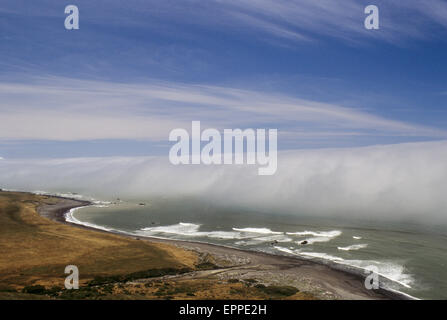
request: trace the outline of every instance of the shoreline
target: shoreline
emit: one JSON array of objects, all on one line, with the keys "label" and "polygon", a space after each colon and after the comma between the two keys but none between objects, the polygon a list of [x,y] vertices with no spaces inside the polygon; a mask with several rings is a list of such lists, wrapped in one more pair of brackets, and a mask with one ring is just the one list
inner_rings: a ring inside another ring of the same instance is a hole
[{"label": "shoreline", "polygon": [[235,274],[247,271],[256,274],[256,272],[279,273],[284,270],[291,271],[291,276],[295,275],[302,278],[310,279],[313,284],[319,286],[324,290],[330,291],[339,299],[413,300],[418,299],[404,293],[387,288],[381,287],[375,290],[367,290],[364,286],[365,276],[362,269],[336,263],[322,259],[314,258],[306,258],[289,255],[278,255],[267,253],[196,241],[178,240],[154,237],[133,235],[115,230],[106,230],[73,222],[67,221],[66,216],[71,210],[94,205],[94,202],[48,194],[47,196],[59,199],[58,203],[50,205],[41,205],[37,207],[37,212],[41,216],[60,223],[97,232],[109,233],[128,238],[158,243],[170,244],[187,250],[191,250],[203,254],[208,254],[218,258],[229,259],[234,264],[227,269]]}]

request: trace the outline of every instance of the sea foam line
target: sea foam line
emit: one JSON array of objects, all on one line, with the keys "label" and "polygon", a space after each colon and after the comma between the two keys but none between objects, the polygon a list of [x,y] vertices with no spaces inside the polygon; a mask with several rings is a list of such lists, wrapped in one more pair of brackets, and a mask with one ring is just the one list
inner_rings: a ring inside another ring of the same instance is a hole
[{"label": "sea foam line", "polygon": [[264,228],[253,228],[249,227],[247,228],[232,228],[232,230],[240,232],[248,233],[265,234],[274,234],[276,235],[283,234],[283,232],[277,232],[270,230],[272,229]]},{"label": "sea foam line", "polygon": [[346,251],[357,250],[365,248],[369,245],[367,244],[356,244],[352,245],[344,247],[337,247],[338,250]]},{"label": "sea foam line", "polygon": [[81,225],[92,228],[110,232],[113,231],[119,231],[111,228],[108,228],[98,225],[86,222],[81,221],[77,219],[74,217],[74,213],[78,210],[84,208],[89,207],[91,206],[80,206],[82,207],[78,207],[70,209],[66,214],[65,212],[65,220],[70,223],[75,223],[73,224]]},{"label": "sea foam line", "polygon": [[[281,236],[285,233],[273,231],[267,228],[232,228],[233,231],[200,231],[201,224],[181,222],[177,224],[164,226],[148,227],[140,229],[140,232],[152,235],[161,233],[192,237],[204,237],[222,239],[232,239],[236,240],[245,239],[257,239],[261,242],[264,242],[278,240],[273,236]],[[287,238],[287,242],[293,240],[284,236],[279,239],[283,241]]]},{"label": "sea foam line", "polygon": [[[403,266],[392,263],[386,263],[377,261],[361,260],[346,260],[340,257],[333,256],[325,253],[313,252],[305,252],[297,250],[293,250],[286,248],[278,246],[273,247],[279,251],[306,258],[326,260],[336,264],[345,265],[351,267],[357,268],[363,270],[368,270],[368,267],[371,265],[378,267],[379,271],[377,274],[385,278],[390,281],[401,285],[406,288],[411,289],[410,283],[414,282],[411,276],[403,272]],[[388,272],[384,272],[383,269],[388,269]]]},{"label": "sea foam line", "polygon": [[[329,255],[324,253],[308,252],[299,252],[285,248],[277,246],[273,248],[286,253],[303,257],[315,258],[330,261],[337,264],[345,265],[363,270],[367,270],[367,268],[361,266],[361,264],[375,262],[373,261],[348,260],[338,257]],[[116,232],[135,236],[140,234],[138,233],[133,233],[117,230],[78,220],[74,217],[74,213],[78,210],[90,206],[79,207],[70,209],[65,215],[66,222],[68,222],[109,232]],[[411,286],[405,282],[399,280],[394,277],[382,272],[378,272],[379,275],[389,280],[389,281],[397,283],[407,288],[411,288]],[[184,223],[180,223],[180,225],[194,229],[197,233],[200,225]],[[385,288],[388,290],[393,291],[413,299],[419,299],[410,295],[391,288]],[[411,276],[403,274],[400,270],[399,274],[407,277],[408,281]],[[204,232],[204,234],[210,234],[217,233],[220,231],[216,231],[212,232]],[[233,248],[232,246],[224,245],[220,245],[223,247]],[[162,237],[152,236],[153,238],[168,239]],[[401,270],[403,266],[398,266]],[[151,228],[142,228],[146,230]]]},{"label": "sea foam line", "polygon": [[314,232],[316,231],[309,231],[305,230],[307,231],[297,232],[289,232],[285,233],[288,235],[303,236],[308,236],[308,235],[316,237],[324,237],[333,238],[341,235],[343,233],[342,232],[338,230],[328,231]]}]

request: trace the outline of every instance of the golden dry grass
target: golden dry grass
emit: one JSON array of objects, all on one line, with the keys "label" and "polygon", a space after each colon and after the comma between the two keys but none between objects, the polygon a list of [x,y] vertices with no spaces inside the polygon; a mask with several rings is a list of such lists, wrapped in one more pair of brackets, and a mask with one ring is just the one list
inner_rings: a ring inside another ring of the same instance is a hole
[{"label": "golden dry grass", "polygon": [[[314,299],[311,295],[299,292],[283,295],[257,288],[253,283],[234,281],[223,281],[212,277],[206,278],[183,277],[166,279],[160,278],[122,282],[118,280],[110,283],[93,285],[91,281],[97,276],[105,277],[127,275],[141,271],[169,268],[179,269],[184,268],[201,270],[200,262],[204,263],[204,256],[200,257],[197,253],[166,244],[133,239],[112,234],[79,228],[52,221],[39,215],[36,210],[37,206],[44,204],[51,204],[61,200],[56,198],[15,192],[0,192],[0,299],[189,299]],[[81,290],[63,290],[65,278],[64,270],[67,265],[79,266]],[[41,285],[46,288],[57,287],[59,292],[55,294],[32,294],[20,292],[23,288],[31,285]],[[214,258],[207,254],[206,261],[212,264]]]},{"label": "golden dry grass", "polygon": [[75,265],[79,267],[81,285],[97,276],[104,276],[129,273],[156,268],[173,268],[194,267],[197,261],[197,257],[195,253],[165,244],[150,243],[146,241],[141,241],[110,234],[102,233],[61,224],[39,216],[36,211],[36,206],[42,203],[50,203],[58,200],[54,198],[23,193],[0,192],[0,285],[19,289],[24,286],[34,284],[63,287],[65,278],[64,270],[66,265]]},{"label": "golden dry grass", "polygon": [[144,299],[174,299],[189,300],[198,299],[203,300],[216,299],[229,300],[227,299],[238,300],[253,300],[276,299],[307,300],[311,300],[315,299],[312,295],[305,293],[298,292],[292,295],[270,294],[265,293],[262,289],[258,289],[255,285],[249,285],[245,282],[230,283],[225,281],[219,281],[215,279],[195,279],[191,280],[165,281],[152,281],[145,284],[140,284],[130,283],[120,287],[116,286],[113,290],[115,295],[119,295],[125,292],[129,293],[135,297],[139,296]]}]

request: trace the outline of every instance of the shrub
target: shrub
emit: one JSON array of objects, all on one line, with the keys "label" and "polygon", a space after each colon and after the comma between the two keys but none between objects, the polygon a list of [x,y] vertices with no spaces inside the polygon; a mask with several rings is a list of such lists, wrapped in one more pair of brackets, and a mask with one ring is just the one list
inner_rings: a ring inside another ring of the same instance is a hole
[{"label": "shrub", "polygon": [[27,286],[23,288],[22,292],[32,294],[40,294],[42,295],[47,293],[47,291],[45,287],[41,285],[33,285],[31,286]]},{"label": "shrub", "polygon": [[143,271],[136,272],[129,274],[125,275],[105,276],[98,276],[96,277],[88,283],[88,286],[96,286],[100,285],[113,283],[118,282],[126,282],[138,279],[151,278],[155,277],[159,277],[167,275],[173,275],[186,273],[192,270],[188,268],[175,269],[177,268],[164,268],[162,269],[151,269]]},{"label": "shrub", "polygon": [[219,267],[213,263],[209,262],[203,262],[196,265],[197,269],[204,270],[210,270],[219,269]]},{"label": "shrub", "polygon": [[58,296],[62,299],[73,300],[92,299],[95,299],[105,294],[101,293],[94,288],[86,287],[82,287],[78,289],[67,290],[63,290],[60,296]]},{"label": "shrub", "polygon": [[260,288],[263,292],[264,292],[269,295],[276,296],[290,296],[300,291],[296,288],[291,286],[266,286],[268,287]]}]

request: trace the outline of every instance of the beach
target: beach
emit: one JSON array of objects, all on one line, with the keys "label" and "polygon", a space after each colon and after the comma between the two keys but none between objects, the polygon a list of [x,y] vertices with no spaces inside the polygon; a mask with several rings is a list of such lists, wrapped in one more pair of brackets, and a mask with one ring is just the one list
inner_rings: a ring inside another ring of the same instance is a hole
[{"label": "beach", "polygon": [[[36,206],[38,214],[42,217],[67,226],[71,229],[83,229],[99,234],[111,234],[120,238],[153,245],[166,245],[195,255],[204,265],[208,263],[211,267],[204,270],[193,270],[187,273],[168,276],[164,281],[183,283],[193,281],[222,284],[234,283],[241,284],[243,288],[257,285],[266,286],[291,286],[296,288],[301,295],[288,297],[288,298],[307,299],[407,299],[405,295],[383,289],[373,290],[367,290],[364,285],[364,276],[358,272],[349,272],[327,264],[294,257],[289,257],[233,248],[198,242],[171,240],[148,237],[138,237],[112,232],[108,232],[67,222],[64,215],[74,208],[88,206],[90,202],[67,198],[50,196],[51,203],[42,203]],[[251,298],[266,298],[266,296],[253,297],[249,295],[244,298],[245,291],[234,291],[228,297],[223,294],[209,297],[197,296],[204,298],[234,298],[238,299]],[[130,281],[132,288],[140,286],[148,281],[143,278]],[[222,293],[223,287],[216,291]]]}]

